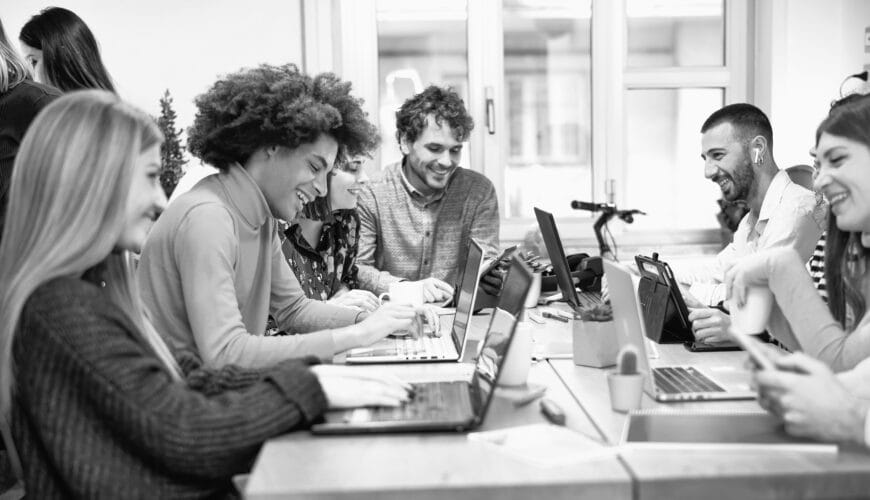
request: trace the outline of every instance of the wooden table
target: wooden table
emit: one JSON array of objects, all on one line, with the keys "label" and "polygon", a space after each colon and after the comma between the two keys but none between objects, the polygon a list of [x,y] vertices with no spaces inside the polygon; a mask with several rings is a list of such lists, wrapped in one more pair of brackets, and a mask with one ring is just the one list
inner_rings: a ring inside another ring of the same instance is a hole
[{"label": "wooden table", "polygon": [[[493,449],[493,445],[468,440],[467,435],[450,433],[343,436],[313,436],[305,432],[299,432],[268,441],[260,453],[246,488],[246,499],[300,498],[376,498],[380,499],[405,498],[423,499],[472,497],[477,498],[523,499],[539,496],[549,498],[631,498],[631,480],[624,468],[614,456],[562,467],[542,468]],[[569,428],[603,439],[547,362],[535,363],[530,371],[529,382],[548,385],[547,396],[559,403],[565,411]],[[497,392],[482,429],[489,430],[545,422],[536,403],[518,408]],[[442,380],[469,379],[471,365],[456,363],[434,363],[421,365],[395,365],[388,368],[409,380],[437,379]]]},{"label": "wooden table", "polygon": [[[724,498],[867,498],[870,494],[870,454],[862,450],[842,448],[837,456],[778,451],[772,452],[754,452],[631,450],[621,452],[621,456],[636,485],[638,499],[702,498],[708,500]],[[611,443],[618,444],[627,416],[611,410],[605,370],[575,366],[571,360],[551,360],[551,364],[599,429]],[[651,361],[653,365],[678,363],[741,367],[747,355],[741,352],[691,353],[679,345],[659,345],[660,359]],[[642,408],[666,408],[715,411],[760,409],[756,401],[742,401],[659,403],[644,394]]]}]

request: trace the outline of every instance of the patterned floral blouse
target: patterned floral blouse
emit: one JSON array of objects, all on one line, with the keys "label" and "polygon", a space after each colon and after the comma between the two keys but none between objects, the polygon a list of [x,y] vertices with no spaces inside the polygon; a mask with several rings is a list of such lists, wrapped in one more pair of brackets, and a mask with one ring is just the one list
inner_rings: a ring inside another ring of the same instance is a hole
[{"label": "patterned floral blouse", "polygon": [[291,225],[284,233],[282,248],[284,255],[295,274],[308,298],[325,301],[330,298],[344,285],[351,290],[357,288],[357,274],[356,257],[358,249],[359,229],[359,220],[356,210],[342,210],[334,212],[334,221],[323,223],[320,239],[315,250],[305,239],[298,224]]}]

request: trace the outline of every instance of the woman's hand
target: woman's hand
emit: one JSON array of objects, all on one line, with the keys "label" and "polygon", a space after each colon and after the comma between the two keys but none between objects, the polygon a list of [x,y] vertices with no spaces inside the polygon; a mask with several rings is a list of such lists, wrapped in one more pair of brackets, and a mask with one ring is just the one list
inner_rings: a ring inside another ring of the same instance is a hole
[{"label": "woman's hand", "polygon": [[870,403],[860,400],[846,390],[827,365],[804,354],[799,353],[775,359],[776,370],[760,370],[755,373],[755,380],[759,390],[759,402],[764,408],[778,416],[784,421],[786,431],[794,435],[829,441],[850,441],[864,444],[864,423]]},{"label": "woman's hand", "polygon": [[359,331],[357,339],[357,346],[367,346],[381,339],[394,332],[409,329],[417,316],[417,312],[413,306],[405,304],[396,304],[386,303],[367,316],[364,320],[357,324]]},{"label": "woman's hand", "polygon": [[[724,282],[726,289],[726,296],[733,301],[738,307],[742,307],[745,303],[748,288],[752,286],[767,286],[769,281],[772,263],[783,262],[791,260],[799,261],[796,251],[790,247],[779,247],[762,251],[742,257],[736,264],[725,271]],[[803,268],[802,263],[798,267]]]},{"label": "woman's hand", "polygon": [[327,303],[349,307],[355,307],[367,312],[372,312],[377,309],[380,305],[378,298],[371,292],[363,290],[356,289],[352,290],[346,290],[339,292],[327,301]]},{"label": "woman's hand", "polygon": [[315,365],[310,368],[319,381],[327,400],[329,409],[352,408],[366,406],[397,406],[409,400],[411,386],[393,375],[375,370],[369,367],[364,368],[332,365]]}]

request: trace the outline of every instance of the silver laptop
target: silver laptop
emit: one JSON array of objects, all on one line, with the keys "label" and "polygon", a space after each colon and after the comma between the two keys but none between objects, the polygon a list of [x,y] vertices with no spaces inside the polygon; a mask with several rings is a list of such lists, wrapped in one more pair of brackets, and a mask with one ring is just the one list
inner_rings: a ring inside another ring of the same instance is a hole
[{"label": "silver laptop", "polygon": [[480,244],[472,238],[463,268],[455,314],[439,316],[441,332],[448,332],[439,337],[432,337],[425,335],[419,338],[401,337],[388,337],[366,347],[352,349],[346,353],[346,364],[413,362],[453,361],[470,360],[477,354],[478,341],[468,339],[467,332],[473,307],[478,289],[478,275],[483,262],[484,253]]},{"label": "silver laptop", "polygon": [[743,370],[722,369],[719,373],[707,367],[689,365],[675,366],[659,366],[652,368],[649,363],[646,348],[646,334],[641,307],[630,271],[622,264],[606,260],[603,264],[613,310],[614,321],[620,345],[632,344],[637,348],[640,355],[638,360],[639,368],[645,375],[645,392],[658,401],[665,402],[703,400],[756,399],[756,392],[749,387],[749,374]]},{"label": "silver laptop", "polygon": [[509,350],[517,322],[517,311],[521,311],[532,281],[532,273],[517,257],[513,257],[498,304],[494,310],[471,381],[438,382],[425,382],[414,384],[414,393],[411,400],[399,407],[370,407],[326,412],[323,421],[312,426],[312,432],[319,434],[333,434],[422,431],[446,431],[461,432],[478,427],[483,421],[490,405],[500,372]]}]

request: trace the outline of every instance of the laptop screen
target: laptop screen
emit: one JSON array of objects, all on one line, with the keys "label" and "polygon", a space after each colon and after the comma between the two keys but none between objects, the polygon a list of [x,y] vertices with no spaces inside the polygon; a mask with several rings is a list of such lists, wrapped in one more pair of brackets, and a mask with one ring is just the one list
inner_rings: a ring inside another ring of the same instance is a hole
[{"label": "laptop screen", "polygon": [[518,315],[522,313],[522,308],[532,281],[531,270],[515,255],[511,260],[511,264],[501,293],[498,305],[495,309],[479,356],[471,382],[471,392],[473,409],[478,417],[484,414],[498,377],[499,370],[507,354],[516,324]]},{"label": "laptop screen", "polygon": [[460,282],[460,287],[452,329],[452,336],[458,352],[461,351],[467,332],[468,323],[476,296],[478,285],[478,275],[483,259],[483,249],[476,240],[472,239],[465,261]]},{"label": "laptop screen", "polygon": [[548,212],[535,208],[534,209],[536,216],[558,283],[563,295],[564,300],[568,302],[574,309],[578,309],[580,305],[579,299],[571,276],[567,260],[555,222],[553,215]]},{"label": "laptop screen", "polygon": [[645,375],[644,384],[648,393],[653,394],[653,378],[651,373],[646,350],[646,332],[641,309],[636,290],[630,271],[622,264],[603,259],[604,275],[606,279],[613,311],[613,318],[620,347],[630,344],[635,346],[639,354],[638,358],[639,371]]}]

